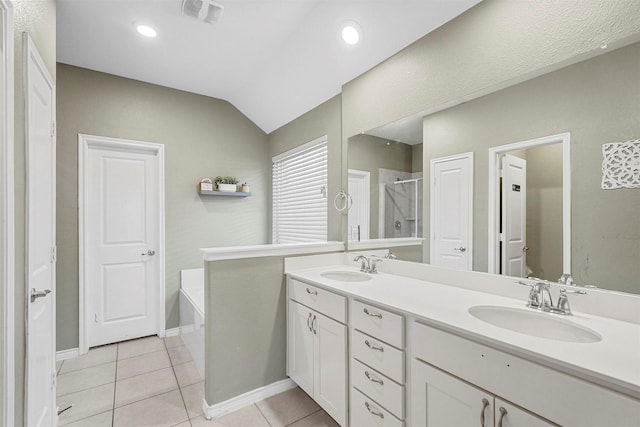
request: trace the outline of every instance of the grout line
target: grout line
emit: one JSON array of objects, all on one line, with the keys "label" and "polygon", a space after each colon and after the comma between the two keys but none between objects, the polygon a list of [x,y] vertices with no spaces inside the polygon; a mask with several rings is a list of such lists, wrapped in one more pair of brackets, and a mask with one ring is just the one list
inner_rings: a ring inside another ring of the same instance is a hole
[{"label": "grout line", "polygon": [[263,418],[267,423],[270,426],[272,426],[268,419],[257,404],[256,403],[252,404],[256,407]]},{"label": "grout line", "polygon": [[114,379],[114,388],[112,404],[112,417],[111,426],[113,427],[115,422],[115,401],[116,397],[117,379],[118,364],[119,348],[119,344],[116,344],[116,365]]},{"label": "grout line", "polygon": [[322,411],[322,408],[319,408],[319,409],[303,417],[293,421],[285,426],[285,427],[290,426],[293,424],[310,417],[316,414],[321,411]]},{"label": "grout line", "polygon": [[182,388],[176,374],[173,363],[172,363],[168,348],[165,341],[163,339],[163,343],[168,356],[171,362],[171,368],[178,386],[178,390],[180,394],[188,421],[191,426],[191,419],[187,405],[183,395]]},{"label": "grout line", "polygon": [[79,422],[95,416],[97,416],[111,411],[112,410],[107,410],[98,413],[89,415],[85,417],[75,420],[69,422],[64,424],[58,424],[60,427],[65,426],[70,424]]}]

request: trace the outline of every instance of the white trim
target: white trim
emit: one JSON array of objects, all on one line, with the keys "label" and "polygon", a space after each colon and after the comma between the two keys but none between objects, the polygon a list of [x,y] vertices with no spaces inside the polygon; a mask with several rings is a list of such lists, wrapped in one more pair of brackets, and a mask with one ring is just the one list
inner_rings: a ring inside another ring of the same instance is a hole
[{"label": "white trim", "polygon": [[59,362],[65,360],[71,359],[79,356],[80,355],[79,348],[75,348],[58,351],[56,353],[56,362]]},{"label": "white trim", "polygon": [[524,141],[489,148],[489,181],[488,204],[489,208],[488,221],[488,273],[498,274],[500,260],[497,243],[498,239],[499,219],[497,215],[499,211],[499,186],[498,179],[500,168],[500,155],[509,151],[526,149],[551,144],[562,143],[563,151],[563,267],[563,273],[571,273],[571,151],[570,132],[558,134]]},{"label": "white trim", "polygon": [[79,259],[79,345],[80,355],[88,352],[85,326],[86,308],[87,304],[85,289],[84,265],[85,259],[84,255],[85,223],[84,217],[86,208],[85,204],[87,199],[84,186],[85,174],[84,168],[89,147],[113,148],[133,152],[141,152],[154,154],[158,156],[158,171],[159,197],[157,205],[159,215],[158,234],[159,240],[158,244],[159,248],[156,252],[159,259],[160,270],[156,333],[160,337],[164,337],[166,333],[165,302],[165,184],[164,157],[164,145],[160,144],[119,138],[114,138],[83,134],[78,134],[78,183]]},{"label": "white trim", "polygon": [[178,328],[173,328],[165,330],[164,337],[169,337],[178,336],[182,334],[182,327],[176,327]]},{"label": "white trim", "polygon": [[0,20],[3,32],[0,42],[0,72],[4,77],[0,83],[0,213],[0,324],[1,328],[0,333],[0,390],[0,426],[9,427],[15,425],[15,283],[15,231],[14,214],[15,210],[14,193],[14,43],[13,6],[9,0],[0,0]]},{"label": "white trim", "polygon": [[313,242],[282,244],[272,244],[245,246],[219,247],[213,248],[200,248],[204,261],[214,261],[238,259],[279,256],[287,256],[339,251],[340,252],[345,250],[345,242],[331,241],[329,242]]},{"label": "white trim", "polygon": [[401,238],[387,238],[363,240],[359,242],[355,241],[348,241],[348,251],[368,249],[384,249],[393,247],[416,246],[420,246],[423,244],[424,238],[407,237]]},{"label": "white trim", "polygon": [[430,252],[430,264],[434,264],[435,260],[433,235],[435,226],[434,221],[434,201],[435,193],[434,189],[435,169],[435,164],[454,160],[470,159],[469,190],[469,197],[468,201],[470,214],[468,218],[468,226],[469,240],[467,243],[467,251],[468,255],[467,262],[467,266],[468,270],[473,270],[474,244],[474,232],[473,228],[474,218],[474,187],[475,177],[474,152],[468,152],[459,154],[433,159],[430,162],[430,227],[429,232]]},{"label": "white trim", "polygon": [[318,145],[328,142],[327,134],[322,136],[317,138],[313,140],[298,146],[294,148],[272,157],[272,162],[276,162],[287,158],[303,151],[313,148]]},{"label": "white trim", "polygon": [[209,420],[220,417],[226,414],[257,402],[272,396],[289,390],[298,386],[289,378],[259,388],[245,393],[220,403],[209,406],[204,397],[202,407],[205,418]]}]

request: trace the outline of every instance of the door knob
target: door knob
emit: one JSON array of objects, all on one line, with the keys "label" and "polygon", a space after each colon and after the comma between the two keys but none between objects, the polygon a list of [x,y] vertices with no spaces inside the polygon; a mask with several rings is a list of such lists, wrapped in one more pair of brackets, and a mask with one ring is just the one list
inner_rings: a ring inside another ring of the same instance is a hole
[{"label": "door knob", "polygon": [[151,249],[146,252],[147,253],[143,253],[140,255],[145,256],[151,256],[155,255],[155,250],[151,250]]},{"label": "door knob", "polygon": [[456,251],[458,251],[464,253],[466,251],[466,247],[462,247],[462,246],[458,248],[452,248]]},{"label": "door knob", "polygon": [[51,294],[51,290],[47,289],[40,291],[36,291],[36,289],[32,287],[30,294],[30,299],[31,303],[35,302],[37,298],[46,297],[50,292]]}]

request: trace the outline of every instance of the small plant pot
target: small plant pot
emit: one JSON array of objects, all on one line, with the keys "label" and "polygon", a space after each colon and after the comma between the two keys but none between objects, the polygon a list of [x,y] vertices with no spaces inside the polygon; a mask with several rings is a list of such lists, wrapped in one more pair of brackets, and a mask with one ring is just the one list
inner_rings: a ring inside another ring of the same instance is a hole
[{"label": "small plant pot", "polygon": [[220,183],[216,186],[218,186],[218,190],[222,192],[236,192],[237,190],[237,185],[235,184],[226,184]]}]

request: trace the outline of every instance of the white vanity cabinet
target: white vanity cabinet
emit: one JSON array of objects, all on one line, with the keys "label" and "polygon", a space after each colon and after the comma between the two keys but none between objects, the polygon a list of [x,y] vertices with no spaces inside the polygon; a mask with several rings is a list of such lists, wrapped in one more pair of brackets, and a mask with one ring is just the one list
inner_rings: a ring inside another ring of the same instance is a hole
[{"label": "white vanity cabinet", "polygon": [[547,427],[558,426],[501,399],[486,391],[472,385],[418,360],[412,360],[412,426],[421,427],[444,427],[449,426],[453,427],[466,426],[494,427]]},{"label": "white vanity cabinet", "polygon": [[453,426],[466,425],[481,426],[481,419],[484,415],[484,426],[554,426],[637,426],[640,419],[640,402],[630,397],[554,369],[543,366],[522,358],[415,321],[412,326],[411,383],[411,407],[410,418],[412,426]]},{"label": "white vanity cabinet", "polygon": [[350,327],[350,399],[350,426],[355,427],[373,426],[388,427],[404,426],[405,408],[405,340],[404,317],[374,305],[356,300],[352,300],[349,307]]},{"label": "white vanity cabinet", "polygon": [[341,425],[346,425],[347,397],[347,328],[345,324],[346,318],[346,299],[342,296],[293,279],[289,280],[287,359],[287,374],[295,382]]}]

